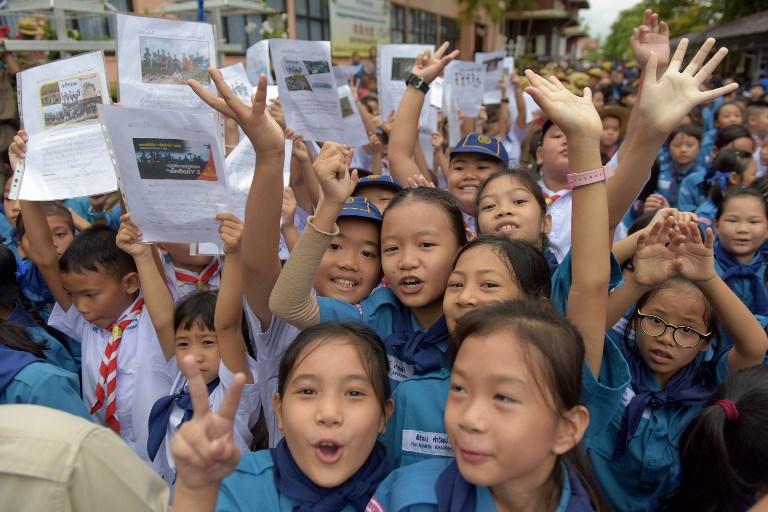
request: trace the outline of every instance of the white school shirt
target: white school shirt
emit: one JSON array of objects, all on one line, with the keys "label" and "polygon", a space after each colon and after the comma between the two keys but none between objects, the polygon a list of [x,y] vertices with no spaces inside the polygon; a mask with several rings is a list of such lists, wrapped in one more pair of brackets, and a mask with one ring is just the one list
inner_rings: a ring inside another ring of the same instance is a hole
[{"label": "white school shirt", "polygon": [[256,370],[259,377],[259,391],[261,403],[269,436],[269,448],[275,448],[283,436],[277,425],[277,417],[272,407],[272,398],[277,391],[280,359],[287,348],[294,341],[300,330],[275,315],[272,316],[270,325],[266,332],[262,332],[261,323],[246,301],[245,310],[250,336],[250,342],[256,356]]},{"label": "white school shirt", "polygon": [[[117,417],[120,423],[120,436],[146,463],[151,464],[147,454],[148,420],[151,409],[156,400],[166,395],[178,370],[175,359],[166,360],[146,306],[134,322],[125,329],[117,353]],[[99,370],[106,346],[111,339],[111,333],[85,320],[73,304],[66,312],[56,303],[48,321],[50,326],[81,342],[82,358],[82,393],[85,404],[89,409],[96,401],[96,389],[100,374]],[[94,419],[103,424],[106,407],[102,407]],[[121,317],[130,311],[129,306]]]},{"label": "white school shirt", "polygon": [[[245,384],[234,420],[234,442],[240,451],[249,451],[253,438],[249,424],[250,418],[254,410],[257,414],[260,406],[259,385],[255,362],[251,357],[246,355],[253,380],[253,384]],[[178,431],[184,416],[184,411],[174,403],[164,439],[153,464],[155,471],[171,486],[175,480],[175,463],[171,451],[171,440]],[[220,380],[219,385],[209,394],[209,405],[212,410],[217,411],[223,403],[225,395],[234,378],[234,374],[221,361],[219,367],[218,376]],[[178,371],[169,394],[174,395],[180,392],[187,382],[181,371]]]},{"label": "white school shirt", "polygon": [[[176,278],[176,268],[169,256],[166,255],[161,258],[166,282],[173,298],[174,302],[177,302],[185,296],[198,290],[196,283],[189,283],[181,281]],[[221,270],[223,266],[223,262],[220,258],[216,257],[219,261],[219,268],[215,274],[208,280],[208,290],[217,290],[220,285],[220,280]]]}]

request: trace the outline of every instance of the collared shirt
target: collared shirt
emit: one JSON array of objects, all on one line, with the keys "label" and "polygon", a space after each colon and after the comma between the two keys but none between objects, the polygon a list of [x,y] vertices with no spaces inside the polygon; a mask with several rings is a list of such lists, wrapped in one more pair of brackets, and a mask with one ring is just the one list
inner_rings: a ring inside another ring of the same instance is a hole
[{"label": "collared shirt", "polygon": [[165,483],[148,467],[110,430],[72,415],[42,406],[14,404],[0,406],[0,493],[3,509],[16,512],[61,511],[160,512],[169,510],[169,490]]},{"label": "collared shirt", "polygon": [[[149,463],[147,452],[148,420],[151,409],[156,400],[167,394],[177,373],[176,359],[166,360],[146,307],[134,322],[124,330],[122,341],[117,352],[118,363],[117,378],[117,415],[121,427],[120,435],[139,456]],[[111,339],[111,333],[85,320],[73,304],[66,312],[56,303],[48,324],[82,343],[82,394],[88,408],[96,402],[96,388],[100,375],[100,367],[106,346]],[[101,408],[97,419],[103,423],[105,408]]]}]

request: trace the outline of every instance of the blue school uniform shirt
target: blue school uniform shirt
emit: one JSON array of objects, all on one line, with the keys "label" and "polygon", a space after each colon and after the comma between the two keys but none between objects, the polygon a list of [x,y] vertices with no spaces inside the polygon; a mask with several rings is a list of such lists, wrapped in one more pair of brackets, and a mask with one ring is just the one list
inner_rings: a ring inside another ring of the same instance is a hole
[{"label": "blue school uniform shirt", "polygon": [[[48,345],[44,352],[47,361],[54,365],[78,375],[80,370],[79,364],[61,342],[47,331],[44,327],[37,324],[20,303],[16,303],[13,311],[8,320],[19,324],[23,326],[30,337],[38,343],[44,342]],[[78,395],[80,392],[80,387],[78,382],[77,389]]]},{"label": "blue school uniform shirt", "polygon": [[0,242],[8,248],[14,255],[18,264],[21,259],[16,242],[16,231],[14,226],[13,226],[5,215],[0,215]]},{"label": "blue school uniform shirt", "polygon": [[[390,288],[378,288],[358,304],[351,304],[327,297],[317,297],[320,314],[320,322],[326,322],[331,321],[342,322],[346,321],[359,322],[366,325],[376,332],[383,341],[394,333],[394,321],[400,314],[410,318],[411,328],[416,332],[422,331],[413,313],[397,299]],[[390,368],[389,373],[391,388],[393,392],[402,381],[414,374],[414,366],[399,359],[397,351],[387,346],[387,351]],[[445,339],[428,348],[441,360],[440,368],[450,368],[450,360],[447,353],[449,340],[447,333]]]},{"label": "blue school uniform shirt", "polygon": [[92,418],[80,395],[80,388],[77,375],[49,363],[41,361],[29,364],[16,374],[4,389],[0,390],[0,404],[32,404],[50,407],[79,416],[92,422]]},{"label": "blue school uniform shirt", "polygon": [[[734,277],[727,281],[728,286],[754,315],[764,329],[768,324],[768,316],[756,313],[756,304],[751,287],[751,279],[744,277]],[[766,270],[768,267],[768,257],[766,261],[760,265],[756,272],[761,283],[765,286],[766,280]],[[723,277],[725,270],[719,261],[715,258],[715,267],[717,274]],[[732,346],[732,340],[726,335],[726,347]],[[761,257],[758,253],[747,265],[752,264],[757,258]],[[763,246],[768,249],[768,242]]]},{"label": "blue school uniform shirt", "polygon": [[109,227],[118,231],[120,224],[120,217],[122,214],[122,210],[119,204],[112,209],[105,212],[97,212],[93,210],[88,196],[68,199],[63,202],[66,208],[70,208],[76,213],[91,224],[102,221]]},{"label": "blue school uniform shirt", "polygon": [[714,221],[715,223],[718,207],[714,203],[711,198],[707,198],[695,211],[699,218],[699,222],[703,232],[705,232],[707,227],[712,227],[714,230]]},{"label": "blue school uniform shirt", "polygon": [[45,322],[49,318],[52,306],[55,301],[55,299],[38,267],[30,259],[24,258],[18,262],[16,274],[16,278],[21,292],[29,301],[33,303],[37,311],[39,311]]},{"label": "blue school uniform shirt", "polygon": [[685,178],[693,173],[700,171],[706,171],[703,166],[694,164],[689,168],[685,170],[680,170],[670,156],[660,161],[660,169],[657,184],[656,192],[664,196],[672,207],[677,207],[681,183]]},{"label": "blue school uniform shirt", "polygon": [[698,207],[708,199],[704,192],[704,186],[706,174],[706,170],[698,170],[687,175],[681,182],[678,197],[678,210],[685,211],[695,212]]},{"label": "blue school uniform shirt", "polygon": [[713,146],[719,130],[717,128],[713,128],[704,132],[700,145],[700,150],[697,156],[696,163],[708,167],[711,162],[711,154]]},{"label": "blue school uniform shirt", "polygon": [[[234,512],[238,511],[247,512],[258,510],[274,512],[292,512],[299,503],[292,499],[279,493],[276,487],[274,479],[274,464],[270,450],[263,450],[256,452],[246,452],[242,453],[240,462],[234,472],[224,479],[221,486],[216,506],[216,512]],[[348,505],[339,512],[356,512],[352,506]]]},{"label": "blue school uniform shirt", "polygon": [[[572,283],[572,254],[569,252],[558,267],[551,280],[551,294],[550,299],[556,310],[565,316],[567,312],[568,297]],[[622,283],[622,277],[621,266],[612,254],[610,257],[610,268],[609,289],[612,290]]]},{"label": "blue school uniform shirt", "polygon": [[[438,479],[447,466],[451,463],[451,459],[432,459],[398,469],[392,472],[379,486],[365,512],[434,512],[438,510],[437,502],[436,485]],[[476,486],[475,512],[496,512],[496,507],[489,487]],[[571,484],[568,472],[562,463],[559,467],[563,474],[560,498],[555,512],[566,512],[571,500]]]},{"label": "blue school uniform shirt", "polygon": [[395,405],[393,414],[388,421],[385,432],[379,439],[385,445],[389,458],[397,468],[433,458],[450,458],[455,456],[446,432],[443,417],[448,394],[450,390],[450,370],[445,368],[422,375],[411,377],[402,382],[391,395]]},{"label": "blue school uniform shirt", "polygon": [[717,97],[713,102],[708,105],[701,106],[700,110],[705,131],[715,129],[715,113],[720,106],[724,103],[724,97]]},{"label": "blue school uniform shirt", "polygon": [[[610,330],[607,334],[599,381],[595,380],[590,370],[585,366],[582,376],[582,400],[590,412],[590,424],[583,441],[595,475],[605,496],[615,511],[640,511],[653,510],[661,499],[671,494],[677,486],[680,470],[679,449],[680,439],[686,427],[706,404],[686,405],[670,405],[656,409],[646,408],[640,422],[623,455],[614,461],[614,453],[625,410],[634,393],[631,386],[629,368],[623,348],[623,341]],[[716,381],[721,383],[728,374],[727,353],[723,353],[716,362]],[[648,384],[651,389],[661,389],[652,376]]]}]

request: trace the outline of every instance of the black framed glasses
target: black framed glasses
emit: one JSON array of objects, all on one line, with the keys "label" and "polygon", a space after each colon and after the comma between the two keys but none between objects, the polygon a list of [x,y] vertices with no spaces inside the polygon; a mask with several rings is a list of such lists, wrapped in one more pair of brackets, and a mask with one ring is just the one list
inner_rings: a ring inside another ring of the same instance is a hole
[{"label": "black framed glasses", "polygon": [[713,333],[702,333],[688,326],[679,326],[668,323],[660,317],[653,315],[647,315],[642,313],[639,308],[636,311],[636,315],[639,319],[640,329],[647,335],[655,337],[662,336],[668,328],[673,329],[673,339],[676,344],[683,348],[695,348],[704,340],[710,337]]}]

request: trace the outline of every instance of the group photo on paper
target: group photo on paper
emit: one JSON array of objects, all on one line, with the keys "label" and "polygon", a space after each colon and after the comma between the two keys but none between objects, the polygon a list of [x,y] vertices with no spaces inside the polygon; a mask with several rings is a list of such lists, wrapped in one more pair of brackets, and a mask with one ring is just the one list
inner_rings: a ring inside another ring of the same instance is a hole
[{"label": "group photo on paper", "polygon": [[[233,27],[199,1],[198,18],[111,10],[104,16],[115,44],[88,48],[60,38],[41,45],[15,46],[3,24],[16,18],[0,4],[0,138],[3,192],[0,222],[0,510],[15,511],[533,512],[638,511],[768,512],[768,43],[744,49],[728,35],[734,13],[718,11],[712,29],[684,32],[678,14],[647,0],[637,2],[631,27],[619,16],[601,50],[493,32],[495,39],[437,36],[436,45],[398,32],[400,2],[385,2],[386,37],[364,24],[382,16],[378,9],[346,0],[332,1],[332,18],[350,21],[346,31],[298,30],[275,37],[270,24],[286,17],[264,15],[262,28],[243,27],[250,45],[231,55]],[[21,18],[12,31],[19,42],[42,42],[49,27],[43,14]],[[471,23],[503,23],[480,1]],[[738,16],[768,21],[768,11],[741,5]],[[609,48],[623,24],[621,57]],[[502,20],[520,13],[502,1]]]}]

